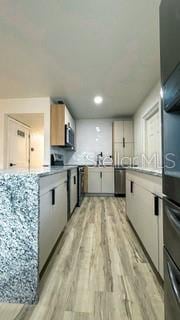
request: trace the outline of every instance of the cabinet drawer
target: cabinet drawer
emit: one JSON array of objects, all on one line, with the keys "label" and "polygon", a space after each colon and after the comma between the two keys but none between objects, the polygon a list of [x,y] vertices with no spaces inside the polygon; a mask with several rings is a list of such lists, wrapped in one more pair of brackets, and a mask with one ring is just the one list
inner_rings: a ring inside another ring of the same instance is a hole
[{"label": "cabinet drawer", "polygon": [[67,171],[64,172],[60,173],[59,173],[52,175],[50,175],[46,177],[42,177],[40,180],[40,196],[52,189],[57,187],[58,185],[63,184],[66,180],[67,182]]}]

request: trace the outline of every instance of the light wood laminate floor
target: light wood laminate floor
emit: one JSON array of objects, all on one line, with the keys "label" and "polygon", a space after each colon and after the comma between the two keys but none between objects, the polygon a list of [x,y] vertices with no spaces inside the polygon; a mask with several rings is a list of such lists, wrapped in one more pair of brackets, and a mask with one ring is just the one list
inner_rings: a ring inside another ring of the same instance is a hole
[{"label": "light wood laminate floor", "polygon": [[163,320],[163,292],[147,260],[135,235],[126,219],[125,210],[125,200],[116,198],[98,198],[94,197],[85,199],[81,207],[77,209],[68,225],[56,251],[46,271],[42,280],[40,298],[39,304],[35,306],[28,306],[5,304],[0,304],[0,320],[128,320],[155,320],[153,319]]}]

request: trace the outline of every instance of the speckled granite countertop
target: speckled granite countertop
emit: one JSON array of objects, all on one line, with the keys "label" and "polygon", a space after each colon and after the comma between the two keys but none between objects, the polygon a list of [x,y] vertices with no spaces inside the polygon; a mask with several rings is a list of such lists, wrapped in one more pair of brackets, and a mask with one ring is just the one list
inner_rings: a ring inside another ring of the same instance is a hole
[{"label": "speckled granite countertop", "polygon": [[38,302],[39,276],[39,245],[40,189],[40,179],[42,177],[59,173],[75,168],[77,166],[66,166],[59,168],[55,167],[51,168],[43,168],[27,170],[22,169],[14,170],[1,170],[0,173],[0,302],[23,303],[32,304]]},{"label": "speckled granite countertop", "polygon": [[162,170],[156,169],[158,170],[154,169],[145,168],[137,167],[127,167],[126,169],[131,171],[135,171],[146,174],[155,176],[162,177]]}]

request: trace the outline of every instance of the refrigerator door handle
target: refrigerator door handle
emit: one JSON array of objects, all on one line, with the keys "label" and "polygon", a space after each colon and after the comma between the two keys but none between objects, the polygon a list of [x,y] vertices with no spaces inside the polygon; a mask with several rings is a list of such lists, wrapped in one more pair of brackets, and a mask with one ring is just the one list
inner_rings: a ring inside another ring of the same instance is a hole
[{"label": "refrigerator door handle", "polygon": [[176,276],[174,268],[172,270],[172,268],[169,262],[168,261],[167,267],[168,265],[168,271],[171,282],[172,288],[176,298],[178,304],[180,307],[180,280],[178,276],[176,278]]}]

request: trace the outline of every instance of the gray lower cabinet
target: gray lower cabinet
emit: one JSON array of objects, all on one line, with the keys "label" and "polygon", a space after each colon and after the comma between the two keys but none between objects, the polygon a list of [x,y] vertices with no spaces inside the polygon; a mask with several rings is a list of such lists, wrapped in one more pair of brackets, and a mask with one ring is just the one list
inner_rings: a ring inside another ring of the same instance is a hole
[{"label": "gray lower cabinet", "polygon": [[114,168],[112,167],[88,167],[88,193],[97,194],[114,194]]},{"label": "gray lower cabinet", "polygon": [[135,173],[137,174],[127,172],[126,183],[126,193],[127,215],[131,223],[138,235],[142,243],[150,257],[154,265],[163,279],[163,221],[162,202],[161,198],[162,179],[158,177],[152,177],[145,174],[139,173]]},{"label": "gray lower cabinet", "polygon": [[40,182],[40,231],[39,235],[40,255],[39,270],[41,271],[49,256],[53,248],[65,226],[67,222],[67,174],[61,173],[63,174],[57,174],[53,176],[42,178]]}]

